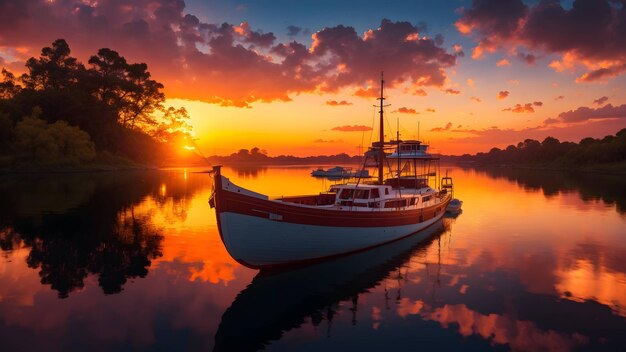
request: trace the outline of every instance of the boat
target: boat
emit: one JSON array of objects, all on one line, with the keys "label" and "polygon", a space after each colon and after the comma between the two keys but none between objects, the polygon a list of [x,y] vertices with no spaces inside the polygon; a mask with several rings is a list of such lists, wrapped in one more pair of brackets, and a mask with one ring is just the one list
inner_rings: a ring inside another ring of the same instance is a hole
[{"label": "boat", "polygon": [[324,168],[319,168],[311,172],[311,175],[315,177],[339,178],[349,178],[353,177],[354,173],[353,173],[351,168],[339,166],[335,166],[326,170],[322,169]]},{"label": "boat", "polygon": [[427,153],[428,146],[417,140],[402,141],[398,133],[396,140],[385,142],[384,135],[383,95],[384,81],[381,77],[379,140],[373,143],[365,155],[364,166],[374,158],[378,168],[377,179],[370,182],[359,179],[353,182],[332,185],[328,191],[312,195],[272,198],[237,185],[221,173],[221,165],[213,166],[213,191],[209,202],[215,209],[220,236],[230,255],[238,262],[248,267],[261,269],[313,262],[375,247],[413,235],[428,228],[441,219],[451,199],[451,188],[437,188],[443,184],[437,177],[439,168],[439,158]]},{"label": "boat", "polygon": [[323,177],[333,179],[358,178],[367,178],[371,177],[368,170],[364,168],[353,172],[351,167],[347,167],[337,166],[326,170],[325,171],[322,167],[310,172],[313,177]]},{"label": "boat", "polygon": [[326,316],[329,327],[332,323],[332,315],[326,315],[342,302],[352,301],[353,322],[357,312],[359,295],[377,286],[386,278],[398,271],[418,252],[436,243],[440,246],[441,241],[437,241],[449,227],[449,222],[444,218],[415,236],[410,236],[390,244],[365,251],[324,261],[316,264],[283,270],[260,270],[247,287],[240,292],[223,314],[215,336],[214,351],[256,351],[263,350],[274,341],[280,340],[287,332],[297,328],[318,316]]},{"label": "boat", "polygon": [[460,200],[456,198],[453,198],[449,203],[446,209],[449,212],[453,213],[460,212],[463,202]]}]

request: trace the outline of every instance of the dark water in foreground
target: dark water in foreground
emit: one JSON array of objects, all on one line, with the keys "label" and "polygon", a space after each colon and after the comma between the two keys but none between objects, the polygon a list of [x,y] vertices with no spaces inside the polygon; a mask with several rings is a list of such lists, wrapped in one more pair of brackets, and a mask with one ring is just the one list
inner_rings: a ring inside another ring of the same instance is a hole
[{"label": "dark water in foreground", "polygon": [[[211,188],[210,175],[189,170],[58,175],[0,175],[0,351],[200,350],[341,351],[419,350],[620,351],[626,350],[626,180],[618,176],[582,175],[505,169],[481,171],[450,168],[457,189],[455,195],[464,201],[462,215],[446,218],[431,230],[432,236],[421,244],[410,238],[369,251],[287,272],[268,274],[245,268],[231,259],[219,239],[214,214],[207,203]],[[224,169],[224,174],[241,185],[273,196],[320,192],[330,183],[309,177],[310,167],[269,168]]]}]

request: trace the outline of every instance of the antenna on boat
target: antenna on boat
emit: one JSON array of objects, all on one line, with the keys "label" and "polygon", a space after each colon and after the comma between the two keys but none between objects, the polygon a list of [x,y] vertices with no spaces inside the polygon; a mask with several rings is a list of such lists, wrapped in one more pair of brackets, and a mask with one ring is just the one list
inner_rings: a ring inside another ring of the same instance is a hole
[{"label": "antenna on boat", "polygon": [[385,99],[383,95],[384,89],[384,71],[381,71],[381,79],[380,94],[380,98],[376,99],[380,100],[379,109],[380,107],[379,113],[380,119],[379,142],[378,169],[378,183],[382,185],[384,180],[384,166],[383,164],[385,156],[384,149],[384,113],[383,108],[389,105],[383,105]]}]

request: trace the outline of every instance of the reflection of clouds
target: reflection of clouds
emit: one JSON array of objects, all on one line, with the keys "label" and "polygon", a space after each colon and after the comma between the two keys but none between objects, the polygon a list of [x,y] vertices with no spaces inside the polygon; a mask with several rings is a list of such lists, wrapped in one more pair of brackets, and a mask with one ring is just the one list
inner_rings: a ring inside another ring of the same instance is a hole
[{"label": "reflection of clouds", "polygon": [[41,286],[39,277],[36,271],[23,265],[30,252],[29,248],[23,247],[14,247],[16,248],[8,252],[4,252],[0,258],[0,303],[6,303],[12,306],[33,306],[36,294],[45,288]]},{"label": "reflection of clouds", "polygon": [[614,272],[607,270],[607,267],[594,265],[592,261],[583,259],[579,259],[571,262],[571,266],[560,268],[555,272],[558,282],[555,287],[564,298],[580,302],[591,300],[607,305],[616,313],[626,318],[626,274],[619,272]]},{"label": "reflection of clouds", "polygon": [[490,314],[486,315],[472,310],[462,304],[446,305],[440,308],[422,310],[420,314],[424,319],[438,321],[444,328],[448,328],[452,325],[458,325],[458,330],[460,334],[466,337],[477,335],[495,344],[508,345],[513,351],[569,351],[588,343],[588,338],[576,333],[570,335],[553,331],[554,330],[543,331],[530,321],[520,321],[507,315]]}]

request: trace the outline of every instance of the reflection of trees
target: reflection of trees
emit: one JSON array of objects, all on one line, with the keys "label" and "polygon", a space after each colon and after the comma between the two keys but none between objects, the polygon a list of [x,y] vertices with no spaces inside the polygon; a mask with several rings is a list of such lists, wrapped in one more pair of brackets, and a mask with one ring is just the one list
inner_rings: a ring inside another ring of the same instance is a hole
[{"label": "reflection of trees", "polygon": [[[29,188],[33,180],[22,180],[16,177],[0,180],[0,189],[7,194],[7,201],[0,204],[0,249],[9,250],[22,246],[31,247],[27,262],[29,267],[39,269],[42,284],[48,284],[59,293],[59,297],[67,297],[72,291],[84,287],[85,277],[95,274],[105,294],[119,293],[128,279],[146,277],[152,260],[162,255],[161,243],[163,238],[161,231],[152,224],[152,211],[136,208],[146,197],[159,198],[161,184],[171,184],[168,192],[182,203],[201,187],[179,184],[185,182],[163,172],[126,172],[122,173],[76,175],[70,177],[52,176],[43,181],[48,185],[47,189],[36,187]],[[28,206],[24,199],[36,200],[40,196],[46,200],[45,208],[36,205]],[[84,193],[85,185],[89,185],[90,193]],[[70,204],[66,199],[74,199]]]},{"label": "reflection of trees", "polygon": [[502,178],[516,183],[525,188],[533,190],[542,190],[547,197],[556,195],[560,192],[577,191],[580,197],[583,201],[600,200],[608,204],[616,204],[617,211],[621,213],[626,213],[626,184],[624,183],[623,176],[613,175],[582,173],[551,171],[520,169],[502,168],[487,168],[483,169],[477,169],[477,172],[484,172],[489,176],[495,178]]},{"label": "reflection of trees", "polygon": [[268,168],[267,166],[257,165],[239,165],[235,164],[230,166],[237,174],[239,178],[245,178],[243,179],[252,178],[258,178],[259,174],[263,174],[267,172]]}]

